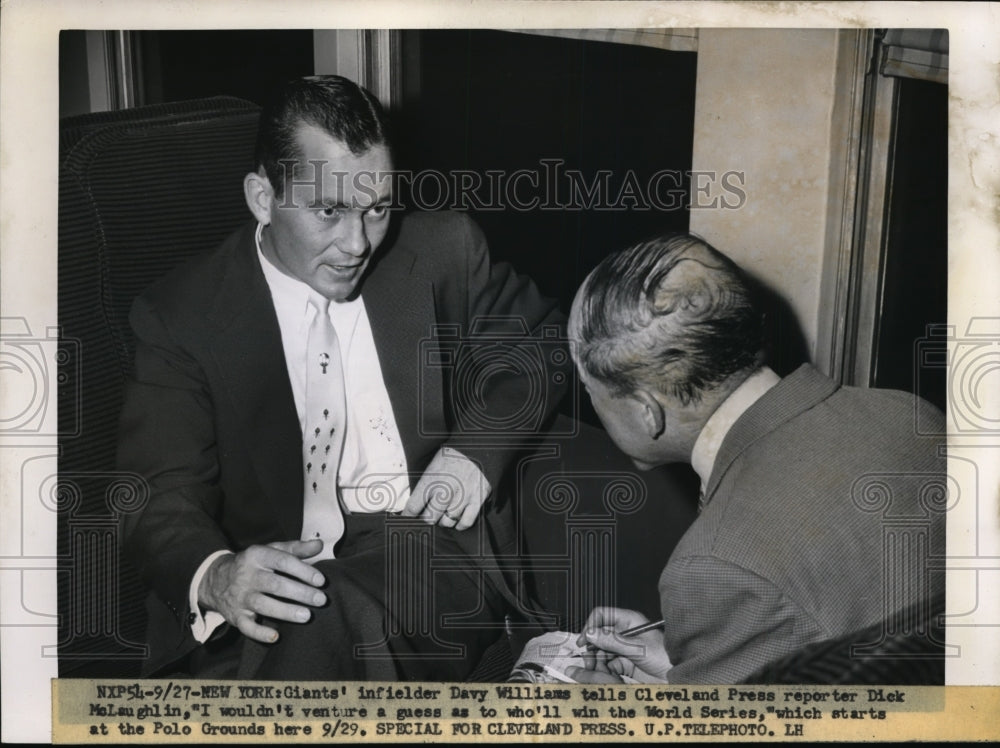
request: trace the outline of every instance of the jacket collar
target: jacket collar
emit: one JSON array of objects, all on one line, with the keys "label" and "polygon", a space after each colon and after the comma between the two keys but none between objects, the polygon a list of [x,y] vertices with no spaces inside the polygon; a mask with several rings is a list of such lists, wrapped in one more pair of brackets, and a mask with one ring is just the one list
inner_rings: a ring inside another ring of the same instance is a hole
[{"label": "jacket collar", "polygon": [[837,383],[820,373],[809,364],[804,364],[769,390],[744,412],[732,426],[722,443],[704,493],[703,506],[710,501],[724,476],[739,456],[753,444],[793,418],[831,396],[840,387]]},{"label": "jacket collar", "polygon": [[768,366],[763,366],[752,374],[744,381],[717,407],[703,427],[694,445],[691,457],[691,465],[700,478],[702,493],[705,490],[719,451],[728,433],[740,416],[771,388],[780,382],[780,378]]}]

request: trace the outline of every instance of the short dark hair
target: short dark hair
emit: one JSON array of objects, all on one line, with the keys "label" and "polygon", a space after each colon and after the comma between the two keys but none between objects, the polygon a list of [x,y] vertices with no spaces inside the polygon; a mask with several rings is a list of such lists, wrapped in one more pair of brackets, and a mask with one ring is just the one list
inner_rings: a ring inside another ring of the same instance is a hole
[{"label": "short dark hair", "polygon": [[[615,395],[624,396],[642,387],[656,389],[686,404],[700,400],[703,394],[740,371],[753,372],[763,364],[763,319],[755,285],[737,265],[700,238],[687,234],[671,234],[647,241],[605,258],[590,274],[582,287],[571,329],[575,357],[585,372],[608,386]],[[697,263],[701,268],[684,267],[684,263]]]},{"label": "short dark hair", "polygon": [[278,198],[283,195],[286,180],[293,176],[282,166],[281,161],[297,160],[301,157],[296,139],[297,130],[303,124],[313,125],[345,144],[355,156],[360,155],[376,145],[389,145],[389,128],[387,116],[376,97],[347,78],[333,75],[305,77],[288,81],[278,87],[261,112],[258,127],[255,154],[255,166],[263,169]]}]

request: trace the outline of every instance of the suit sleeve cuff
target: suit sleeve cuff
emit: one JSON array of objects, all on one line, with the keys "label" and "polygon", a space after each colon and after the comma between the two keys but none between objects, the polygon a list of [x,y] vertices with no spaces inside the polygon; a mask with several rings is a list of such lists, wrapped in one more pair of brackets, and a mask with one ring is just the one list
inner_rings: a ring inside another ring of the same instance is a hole
[{"label": "suit sleeve cuff", "polygon": [[189,608],[190,612],[188,618],[193,636],[198,643],[205,643],[218,627],[225,623],[224,617],[218,612],[213,610],[203,611],[198,603],[198,590],[202,579],[213,562],[219,557],[233,553],[228,550],[221,550],[211,554],[203,561],[194,574],[189,591]]}]

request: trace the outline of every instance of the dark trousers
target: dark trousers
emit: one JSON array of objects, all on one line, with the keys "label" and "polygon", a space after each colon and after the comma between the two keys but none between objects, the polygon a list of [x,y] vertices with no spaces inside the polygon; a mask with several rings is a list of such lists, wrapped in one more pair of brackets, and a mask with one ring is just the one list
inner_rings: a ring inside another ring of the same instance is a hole
[{"label": "dark trousers", "polygon": [[481,545],[476,526],[462,532],[424,524],[417,519],[381,514],[347,514],[345,536],[335,549],[336,558],[314,564],[325,576],[326,605],[313,609],[312,619],[303,624],[269,620],[281,635],[275,644],[260,644],[232,631],[196,655],[195,674],[204,677],[237,677],[246,679],[353,680],[463,680],[473,671],[485,649],[501,635],[509,599],[500,576],[489,568],[493,556]]}]

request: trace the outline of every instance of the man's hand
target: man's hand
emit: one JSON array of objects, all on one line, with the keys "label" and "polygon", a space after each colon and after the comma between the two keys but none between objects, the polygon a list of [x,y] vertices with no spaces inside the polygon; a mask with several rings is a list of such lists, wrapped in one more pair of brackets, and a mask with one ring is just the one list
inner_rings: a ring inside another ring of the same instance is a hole
[{"label": "man's hand", "polygon": [[[326,595],[316,588],[324,583],[324,575],[302,560],[321,552],[322,540],[274,542],[268,545],[255,545],[235,554],[222,556],[214,561],[200,582],[198,593],[199,603],[203,608],[217,611],[248,638],[265,643],[272,643],[278,639],[278,631],[258,623],[257,616],[300,623],[309,620],[311,612],[308,606],[320,606],[326,603]],[[304,604],[297,605],[280,598]]]},{"label": "man's hand", "polygon": [[475,463],[456,450],[448,447],[442,447],[436,454],[415,487],[402,513],[407,516],[419,516],[430,524],[439,524],[444,527],[465,530],[474,524],[482,506],[492,490],[488,481]]},{"label": "man's hand", "polygon": [[627,676],[637,681],[647,683],[666,682],[667,671],[672,667],[664,645],[662,632],[652,631],[637,636],[621,637],[619,632],[647,623],[648,619],[637,611],[608,607],[600,607],[593,610],[577,640],[577,646],[593,645],[598,651],[584,655],[585,668],[568,668],[565,674],[579,682],[596,683],[622,682],[622,676]]}]

